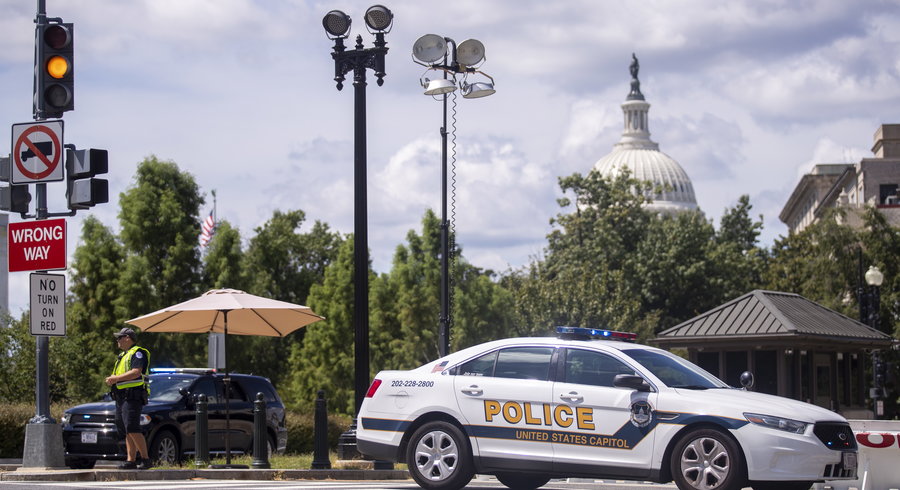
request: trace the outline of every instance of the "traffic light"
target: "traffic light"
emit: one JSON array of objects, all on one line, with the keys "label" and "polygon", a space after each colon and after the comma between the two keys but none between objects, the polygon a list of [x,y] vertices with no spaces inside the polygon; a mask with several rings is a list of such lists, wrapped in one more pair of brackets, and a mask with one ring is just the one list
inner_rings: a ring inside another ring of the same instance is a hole
[{"label": "traffic light", "polygon": [[[28,184],[21,185],[12,185],[0,187],[0,210],[21,213],[28,213],[31,197]],[[5,182],[10,182],[11,162],[10,157],[0,157],[0,181]]]},{"label": "traffic light", "polygon": [[37,31],[35,65],[35,116],[43,119],[62,117],[63,113],[74,109],[74,70],[73,23],[53,23],[38,26]]},{"label": "traffic light", "polygon": [[95,178],[96,175],[108,173],[108,151],[100,149],[76,150],[66,149],[66,171],[68,208],[73,210],[82,209],[87,209],[97,204],[108,202],[108,183],[106,179]]}]

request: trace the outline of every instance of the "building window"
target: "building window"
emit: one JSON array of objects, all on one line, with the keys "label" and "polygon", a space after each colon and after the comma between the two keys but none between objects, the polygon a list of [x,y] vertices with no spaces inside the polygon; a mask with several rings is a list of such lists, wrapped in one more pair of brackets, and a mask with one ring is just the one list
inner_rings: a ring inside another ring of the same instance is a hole
[{"label": "building window", "polygon": [[879,204],[900,204],[898,201],[898,184],[881,184],[879,187]]}]

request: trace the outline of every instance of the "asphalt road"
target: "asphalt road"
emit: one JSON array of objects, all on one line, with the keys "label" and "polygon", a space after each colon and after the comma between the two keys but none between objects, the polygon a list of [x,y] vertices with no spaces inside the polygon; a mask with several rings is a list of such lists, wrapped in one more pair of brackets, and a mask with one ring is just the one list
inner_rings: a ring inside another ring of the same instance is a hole
[{"label": "asphalt road", "polygon": [[[176,490],[180,489],[193,490],[205,489],[238,490],[242,489],[267,490],[319,489],[326,490],[407,490],[420,489],[412,480],[404,481],[283,481],[211,480],[151,481],[143,480],[139,481],[94,482],[0,482],[0,490],[24,490],[28,489],[63,490],[97,489],[110,490]],[[668,485],[572,479],[568,481],[552,481],[541,488],[547,490],[670,490],[677,489],[673,483]],[[489,490],[506,488],[495,479],[488,477],[479,477],[471,482],[466,488],[470,490]]]}]

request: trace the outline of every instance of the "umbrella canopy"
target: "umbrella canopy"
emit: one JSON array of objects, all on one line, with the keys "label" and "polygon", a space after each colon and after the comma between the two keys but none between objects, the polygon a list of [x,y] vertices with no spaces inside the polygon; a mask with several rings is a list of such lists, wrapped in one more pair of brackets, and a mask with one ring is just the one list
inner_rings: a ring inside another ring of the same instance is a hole
[{"label": "umbrella canopy", "polygon": [[265,298],[232,289],[211,290],[196,298],[127,321],[126,323],[139,327],[142,332],[220,333],[230,334],[283,337],[300,328],[325,318],[314,313],[309,307]]}]

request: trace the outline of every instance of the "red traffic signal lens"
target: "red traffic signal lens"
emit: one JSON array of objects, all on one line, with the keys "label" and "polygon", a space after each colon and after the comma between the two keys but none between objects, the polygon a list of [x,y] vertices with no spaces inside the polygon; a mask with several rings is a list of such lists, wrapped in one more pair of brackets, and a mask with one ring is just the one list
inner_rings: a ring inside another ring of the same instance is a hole
[{"label": "red traffic signal lens", "polygon": [[45,28],[44,33],[44,42],[50,47],[54,49],[61,49],[66,47],[71,42],[71,38],[68,29],[61,25],[57,24],[53,24]]}]

